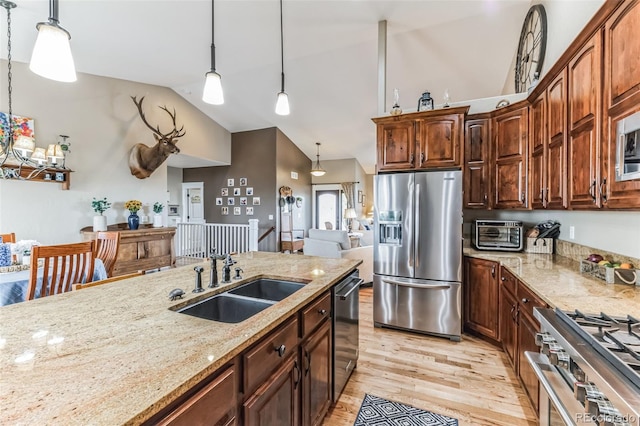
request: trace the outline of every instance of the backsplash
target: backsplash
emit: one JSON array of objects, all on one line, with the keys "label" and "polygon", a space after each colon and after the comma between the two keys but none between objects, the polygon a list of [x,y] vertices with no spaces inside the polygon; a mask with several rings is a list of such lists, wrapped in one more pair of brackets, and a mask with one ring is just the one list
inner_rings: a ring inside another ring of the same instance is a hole
[{"label": "backsplash", "polygon": [[640,259],[611,252],[578,244],[563,240],[557,239],[555,242],[555,253],[561,256],[569,258],[579,262],[580,260],[585,259],[589,254],[596,253],[602,255],[604,259],[610,260],[619,263],[632,263],[636,268],[640,268]]}]

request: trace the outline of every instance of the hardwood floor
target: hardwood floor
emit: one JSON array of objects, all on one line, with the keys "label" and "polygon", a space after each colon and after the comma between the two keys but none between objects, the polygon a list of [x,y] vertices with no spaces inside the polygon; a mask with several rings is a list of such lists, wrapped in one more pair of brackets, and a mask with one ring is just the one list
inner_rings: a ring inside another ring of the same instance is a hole
[{"label": "hardwood floor", "polygon": [[352,426],[365,393],[371,394],[456,418],[461,426],[497,426],[537,425],[536,417],[507,360],[501,350],[473,336],[464,335],[461,342],[452,342],[447,339],[427,336],[395,330],[373,327],[372,288],[360,290],[360,353],[357,367],[337,403],[327,415],[323,424],[327,426]]}]

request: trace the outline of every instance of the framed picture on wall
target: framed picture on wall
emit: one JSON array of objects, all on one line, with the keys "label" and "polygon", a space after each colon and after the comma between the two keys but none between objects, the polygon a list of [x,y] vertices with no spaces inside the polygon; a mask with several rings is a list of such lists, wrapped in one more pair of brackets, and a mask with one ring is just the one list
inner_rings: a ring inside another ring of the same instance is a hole
[{"label": "framed picture on wall", "polygon": [[233,178],[229,178],[231,179],[227,179],[227,186],[229,187],[233,187],[235,184],[235,182]]},{"label": "framed picture on wall", "polygon": [[246,190],[246,195],[249,196],[253,195],[254,191],[253,192],[253,187],[247,187]]},{"label": "framed picture on wall", "polygon": [[235,203],[235,198],[231,197],[228,197],[227,200],[227,205],[234,205]]},{"label": "framed picture on wall", "polygon": [[246,206],[247,204],[247,197],[240,197],[240,205],[242,206]]},{"label": "framed picture on wall", "polygon": [[252,202],[253,206],[260,205],[261,201],[260,202],[260,197],[253,197]]},{"label": "framed picture on wall", "polygon": [[228,188],[221,188],[221,196],[226,197],[224,196],[228,196]]},{"label": "framed picture on wall", "polygon": [[239,181],[239,185],[242,186],[246,186],[247,184],[247,178],[240,178]]},{"label": "framed picture on wall", "polygon": [[241,207],[234,207],[234,215],[241,215]]},{"label": "framed picture on wall", "polygon": [[221,210],[221,215],[228,215],[229,212],[228,207],[222,207]]},{"label": "framed picture on wall", "polygon": [[254,214],[254,208],[252,207],[246,207],[246,215],[251,216]]},{"label": "framed picture on wall", "polygon": [[221,197],[217,197],[215,203],[216,201],[216,205],[222,205],[223,203],[223,199]]},{"label": "framed picture on wall", "polygon": [[358,200],[356,201],[360,204],[363,204],[363,192],[360,190],[358,190],[357,193]]},{"label": "framed picture on wall", "polygon": [[241,194],[241,188],[234,188],[233,193],[234,196],[240,196]]}]

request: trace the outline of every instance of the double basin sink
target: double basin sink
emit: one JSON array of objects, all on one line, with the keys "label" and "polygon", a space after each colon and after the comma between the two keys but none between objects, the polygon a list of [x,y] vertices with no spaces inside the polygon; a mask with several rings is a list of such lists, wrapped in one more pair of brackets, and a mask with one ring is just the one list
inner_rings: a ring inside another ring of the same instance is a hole
[{"label": "double basin sink", "polygon": [[305,284],[296,282],[261,278],[203,300],[178,310],[177,312],[210,320],[228,323],[237,323],[245,320],[280,301],[302,288]]}]

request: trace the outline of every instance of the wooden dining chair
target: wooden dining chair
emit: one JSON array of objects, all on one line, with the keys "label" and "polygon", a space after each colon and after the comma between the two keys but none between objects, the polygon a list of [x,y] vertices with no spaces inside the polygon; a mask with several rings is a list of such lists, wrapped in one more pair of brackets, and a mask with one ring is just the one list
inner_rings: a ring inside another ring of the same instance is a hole
[{"label": "wooden dining chair", "polygon": [[72,284],[73,291],[84,289],[118,281],[139,276],[144,275],[146,271],[138,271],[133,273],[122,275],[117,276],[101,280],[86,283],[82,283]]},{"label": "wooden dining chair", "polygon": [[0,234],[0,238],[2,239],[2,243],[15,243],[16,241],[15,237],[15,233],[8,233],[6,234]]},{"label": "wooden dining chair", "polygon": [[120,239],[120,232],[112,231],[106,231],[102,232],[98,232],[96,236],[95,253],[95,257],[101,259],[105,267],[108,279],[112,277],[115,264],[119,249]]},{"label": "wooden dining chair", "polygon": [[[31,254],[30,275],[28,290],[26,300],[32,300],[38,297],[43,297],[71,291],[73,284],[92,281],[94,273],[94,240],[85,242],[46,246],[33,246]],[[40,258],[43,267],[38,268]],[[40,272],[43,280],[37,279]],[[39,280],[41,284],[38,286]]]}]

